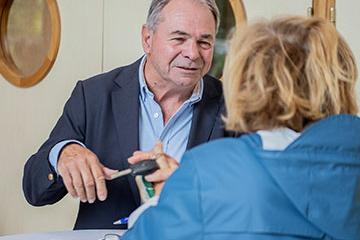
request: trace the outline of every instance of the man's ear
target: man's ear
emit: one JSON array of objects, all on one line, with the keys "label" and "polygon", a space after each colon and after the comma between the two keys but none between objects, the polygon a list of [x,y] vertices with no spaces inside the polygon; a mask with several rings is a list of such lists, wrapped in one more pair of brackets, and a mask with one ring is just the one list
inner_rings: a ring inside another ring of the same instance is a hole
[{"label": "man's ear", "polygon": [[143,25],[142,28],[142,34],[141,32],[142,38],[142,43],[143,49],[146,54],[149,54],[151,50],[152,44],[152,40],[153,32],[145,25]]}]

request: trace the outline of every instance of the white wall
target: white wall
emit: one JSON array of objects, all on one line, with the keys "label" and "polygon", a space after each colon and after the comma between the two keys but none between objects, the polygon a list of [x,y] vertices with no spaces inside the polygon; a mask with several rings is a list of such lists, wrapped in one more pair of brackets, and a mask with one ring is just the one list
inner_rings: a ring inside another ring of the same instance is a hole
[{"label": "white wall", "polygon": [[105,12],[104,37],[104,71],[110,70],[119,66],[126,65],[133,62],[139,58],[143,53],[140,36],[142,24],[146,22],[146,15],[150,2],[149,0],[105,0]]},{"label": "white wall", "polygon": [[[337,19],[337,23],[336,25],[338,30],[343,36],[350,46],[355,55],[359,72],[360,70],[360,63],[359,65],[360,57],[360,16],[358,12],[360,8],[360,1],[354,0],[337,0],[336,3]],[[245,6],[247,10],[247,14],[249,21],[254,20],[260,17],[269,19],[270,18],[277,15],[287,15],[291,14],[302,15],[307,15],[307,10],[312,4],[312,0],[299,0],[295,1],[281,0],[272,0],[270,5],[268,0],[243,0]],[[357,88],[357,94],[360,103],[360,77],[358,77]]]},{"label": "white wall", "polygon": [[102,12],[98,10],[102,8],[101,0],[86,0],[86,11],[81,11],[84,5],[84,1],[58,1],[59,8],[61,15],[61,43],[57,59],[52,69],[46,78],[34,87],[26,89],[17,88],[1,78],[0,83],[0,130],[1,134],[0,143],[0,160],[1,164],[0,171],[0,235],[21,232],[28,232],[55,229],[67,229],[72,227],[75,219],[77,204],[74,200],[67,198],[56,205],[50,207],[38,208],[31,207],[26,203],[22,193],[21,185],[23,166],[27,158],[38,149],[41,143],[45,140],[60,114],[64,103],[68,97],[77,79],[85,78],[101,71],[101,37],[102,27],[101,22]]},{"label": "white wall", "polygon": [[[360,30],[359,32],[360,26],[360,17],[359,13],[360,5],[360,1],[352,0],[337,0],[337,28],[343,36],[350,46],[355,55],[357,62],[357,66],[360,75]],[[358,102],[360,105],[360,77],[359,75],[357,85],[357,90]]]},{"label": "white wall", "polygon": [[265,18],[270,18],[277,15],[287,15],[291,14],[300,15],[307,15],[307,9],[312,5],[312,0],[291,1],[281,0],[271,0],[271,4],[266,0],[242,0],[246,8],[248,19],[252,20],[256,19],[260,17]]},{"label": "white wall", "polygon": [[57,59],[52,69],[45,79],[35,86],[27,89],[16,88],[0,76],[0,130],[1,134],[0,143],[0,235],[29,232],[72,229],[77,212],[78,202],[70,197],[65,198],[55,205],[38,208],[28,205],[22,193],[21,185],[23,166],[28,157],[35,152],[45,140],[62,112],[63,105],[69,96],[77,80],[84,79],[101,72],[136,60],[142,53],[140,42],[140,31],[150,1],[146,0],[85,0],[58,0],[58,4],[61,17],[61,43]]},{"label": "white wall", "polygon": [[[26,203],[21,190],[21,183],[23,166],[27,158],[38,149],[40,145],[46,138],[61,113],[64,104],[74,86],[76,81],[121,65],[130,63],[138,58],[142,53],[140,41],[140,31],[150,0],[59,0],[58,4],[60,9],[62,29],[61,44],[57,60],[48,76],[36,86],[26,89],[21,89],[13,86],[0,77],[0,180],[0,235],[27,232],[63,230],[72,228],[77,211],[77,201],[67,197],[55,205],[39,208],[31,207]],[[357,12],[360,7],[360,2],[356,0],[338,0],[338,28],[350,44],[358,59],[360,59],[360,16]],[[250,20],[260,16],[270,17],[276,14],[299,14],[306,15],[307,7],[311,5],[311,0],[296,1],[280,0],[272,0],[270,5],[268,0],[244,0]]]}]

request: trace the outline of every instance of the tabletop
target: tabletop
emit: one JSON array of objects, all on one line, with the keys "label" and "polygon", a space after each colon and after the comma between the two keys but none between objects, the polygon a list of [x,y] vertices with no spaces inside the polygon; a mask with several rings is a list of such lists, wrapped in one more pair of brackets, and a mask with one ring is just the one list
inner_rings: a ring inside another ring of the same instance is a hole
[{"label": "tabletop", "polygon": [[70,231],[48,232],[33,233],[25,234],[20,234],[14,235],[0,236],[0,240],[99,240],[103,239],[105,234],[116,234],[120,236],[124,233],[124,230],[116,230],[111,229],[107,230],[80,230]]}]

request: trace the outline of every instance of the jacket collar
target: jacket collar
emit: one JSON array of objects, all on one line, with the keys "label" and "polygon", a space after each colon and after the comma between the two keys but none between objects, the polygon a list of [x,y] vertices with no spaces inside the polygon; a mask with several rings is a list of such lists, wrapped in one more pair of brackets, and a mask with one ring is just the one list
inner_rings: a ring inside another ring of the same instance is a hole
[{"label": "jacket collar", "polygon": [[[114,81],[118,87],[112,92],[112,109],[115,120],[116,129],[118,134],[119,144],[120,148],[122,151],[121,159],[125,159],[122,162],[122,167],[125,169],[130,166],[126,160],[131,155],[128,155],[139,149],[139,88],[138,71],[140,60],[139,60],[134,63],[121,69]],[[140,203],[139,194],[134,177],[128,175],[128,180],[135,200],[138,206]]]},{"label": "jacket collar", "polygon": [[218,117],[221,117],[219,113],[222,111],[221,106],[223,106],[222,93],[221,86],[216,86],[215,83],[216,80],[206,75],[204,78],[204,86],[202,100],[194,105],[194,109],[191,129],[188,142],[187,149],[189,149],[202,143],[209,141],[213,130],[217,121],[221,121]]}]

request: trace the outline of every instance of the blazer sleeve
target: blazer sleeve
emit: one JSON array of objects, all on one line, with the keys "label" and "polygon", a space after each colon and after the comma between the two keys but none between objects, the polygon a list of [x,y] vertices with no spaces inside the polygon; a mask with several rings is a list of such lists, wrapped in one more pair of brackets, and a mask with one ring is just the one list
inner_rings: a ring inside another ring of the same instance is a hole
[{"label": "blazer sleeve", "polygon": [[23,190],[26,200],[31,204],[35,206],[40,206],[48,204],[52,204],[63,198],[68,193],[60,176],[57,175],[49,161],[49,153],[53,146],[64,140],[73,139],[84,143],[84,133],[86,124],[85,107],[85,99],[82,81],[79,81],[73,91],[71,96],[66,103],[62,114],[51,133],[49,137],[36,153],[29,158],[25,164],[23,178]]},{"label": "blazer sleeve", "polygon": [[138,219],[133,227],[126,232],[122,238],[124,240],[135,240],[160,239],[195,240],[202,239],[202,223],[203,219],[201,205],[200,186],[198,176],[196,172],[196,168],[192,162],[192,160],[187,152],[183,158],[181,165],[166,182],[160,197],[157,207],[151,207],[144,212]]}]

